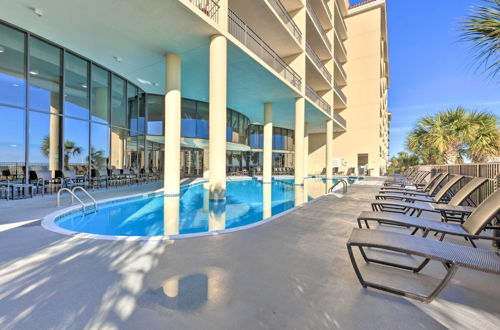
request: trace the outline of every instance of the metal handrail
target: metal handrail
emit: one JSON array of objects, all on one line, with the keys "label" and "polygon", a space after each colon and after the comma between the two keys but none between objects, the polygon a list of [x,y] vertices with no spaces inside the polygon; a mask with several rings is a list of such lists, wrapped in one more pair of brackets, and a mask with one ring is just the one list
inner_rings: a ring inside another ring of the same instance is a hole
[{"label": "metal handrail", "polygon": [[219,4],[219,0],[188,0],[192,3],[202,12],[206,15],[212,19],[217,23],[218,23],[218,16],[220,6]]},{"label": "metal handrail", "polygon": [[332,76],[319,57],[308,43],[306,43],[306,52],[321,72],[327,81],[332,82]]},{"label": "metal handrail", "polygon": [[331,51],[332,49],[332,45],[330,41],[329,41],[326,33],[322,26],[318,17],[312,6],[309,1],[309,0],[306,1],[307,10],[312,18],[314,23],[319,31],[329,50]]},{"label": "metal handrail", "polygon": [[333,111],[333,116],[335,120],[345,128],[346,128],[346,121],[340,114],[335,111]]},{"label": "metal handrail", "polygon": [[73,198],[75,198],[79,201],[82,206],[82,209],[84,213],[85,211],[85,205],[82,200],[75,195],[70,189],[66,188],[62,188],[58,191],[57,196],[57,207],[61,206],[60,205],[60,196],[63,191],[67,191],[72,197],[72,204],[74,200]]},{"label": "metal handrail", "polygon": [[332,193],[334,188],[340,183],[342,183],[343,186],[342,191],[344,194],[347,193],[348,189],[348,183],[344,180],[346,179],[339,179],[333,186],[329,188],[328,193]]},{"label": "metal handrail", "polygon": [[337,84],[334,81],[333,85],[334,89],[337,94],[346,105],[347,101],[347,100],[345,95]]},{"label": "metal handrail", "polygon": [[339,69],[343,75],[344,78],[347,79],[347,75],[345,69],[344,69],[342,64],[335,53],[334,54],[334,59],[336,63],[339,68]]},{"label": "metal handrail", "polygon": [[315,90],[310,87],[311,86],[306,85],[306,96],[308,97],[316,103],[320,108],[329,113],[331,112],[331,107]]},{"label": "metal handrail", "polygon": [[302,33],[297,25],[289,14],[288,12],[280,1],[281,0],[268,0],[271,5],[275,10],[280,18],[297,40],[300,43],[302,39]]},{"label": "metal handrail", "polygon": [[91,195],[87,190],[80,186],[77,186],[72,189],[73,196],[74,195],[76,198],[76,193],[74,192],[78,189],[82,190],[92,201],[94,205],[95,210],[97,211],[97,202]]},{"label": "metal handrail", "polygon": [[288,81],[299,90],[301,89],[302,79],[287,63],[253,31],[247,24],[230,9],[228,9],[228,19],[229,33],[241,42],[271,67],[286,80]]}]

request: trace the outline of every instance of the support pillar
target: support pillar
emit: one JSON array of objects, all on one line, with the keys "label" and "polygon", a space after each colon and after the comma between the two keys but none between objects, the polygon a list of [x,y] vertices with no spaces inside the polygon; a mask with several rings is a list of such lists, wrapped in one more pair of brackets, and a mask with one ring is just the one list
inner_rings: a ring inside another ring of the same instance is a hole
[{"label": "support pillar", "polygon": [[263,183],[271,183],[272,171],[272,162],[273,164],[272,155],[272,145],[273,135],[272,112],[272,103],[264,103],[264,119],[263,152]]},{"label": "support pillar", "polygon": [[211,36],[210,47],[209,92],[209,150],[210,154],[209,161],[209,178],[210,200],[221,200],[225,199],[226,193],[226,110],[227,88],[227,41],[225,37],[220,35]]},{"label": "support pillar", "polygon": [[166,54],[165,58],[166,64],[166,90],[164,106],[165,129],[164,130],[165,145],[164,160],[164,193],[170,197],[178,197],[180,192],[180,160],[181,114],[181,60],[179,56],[175,54]]},{"label": "support pillar", "polygon": [[309,142],[308,125],[309,124],[305,123],[304,128],[304,154],[303,152],[304,158],[303,162],[304,168],[304,178],[307,178],[308,176],[308,164],[309,146]]},{"label": "support pillar", "polygon": [[333,176],[333,119],[332,121],[331,119],[326,121],[326,155],[325,159],[326,177],[327,180],[332,180]]},{"label": "support pillar", "polygon": [[294,176],[295,174],[295,181],[294,179],[296,185],[303,185],[304,181],[304,127],[305,105],[305,99],[302,97],[298,97],[295,102],[295,132],[294,130],[295,138],[295,151],[294,155],[295,165]]}]

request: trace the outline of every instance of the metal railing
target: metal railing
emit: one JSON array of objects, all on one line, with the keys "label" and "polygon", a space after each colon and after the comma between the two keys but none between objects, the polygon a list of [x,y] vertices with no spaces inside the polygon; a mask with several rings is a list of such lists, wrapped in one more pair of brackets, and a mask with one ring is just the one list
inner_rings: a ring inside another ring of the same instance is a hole
[{"label": "metal railing", "polygon": [[334,81],[333,86],[335,91],[340,98],[343,102],[345,104],[347,103],[347,99],[345,95],[337,84]]},{"label": "metal railing", "polygon": [[306,44],[306,52],[318,68],[327,81],[332,82],[332,75],[324,65],[319,57],[310,46],[307,42]]},{"label": "metal railing", "polygon": [[219,23],[219,10],[220,6],[219,4],[219,0],[188,0],[192,3],[202,12],[205,14],[217,23]]},{"label": "metal railing", "polygon": [[329,113],[331,112],[331,107],[317,92],[313,90],[310,86],[306,85],[306,96],[308,97],[314,102],[323,110]]},{"label": "metal railing", "polygon": [[[93,197],[87,190],[80,186],[76,186],[71,190],[74,195],[76,196],[76,190],[80,190],[83,191],[84,194],[91,199],[94,206],[94,208],[97,212],[97,202]],[[73,198],[72,201],[73,203]]]},{"label": "metal railing", "polygon": [[330,51],[332,50],[332,45],[330,41],[328,40],[328,36],[323,28],[317,15],[309,1],[307,0],[306,3],[307,10],[312,18],[313,21],[317,28],[320,32],[325,43]]},{"label": "metal railing", "polygon": [[342,52],[347,59],[347,51],[344,44],[337,31],[335,29],[334,33],[339,45],[342,50]]},{"label": "metal railing", "polygon": [[229,33],[241,42],[285,79],[298,89],[301,89],[302,79],[298,74],[271,49],[249,26],[230,9],[229,8],[228,15],[229,20],[228,23]]},{"label": "metal railing", "polygon": [[293,19],[280,1],[281,0],[268,0],[269,2],[276,12],[285,25],[295,38],[300,43],[302,39],[302,33],[297,25],[293,20]]},{"label": "metal railing", "polygon": [[332,110],[333,117],[335,120],[345,128],[346,128],[346,120],[338,113],[334,110],[333,112]]},{"label": "metal railing", "polygon": [[336,64],[341,72],[345,80],[346,78],[347,80],[347,75],[345,69],[344,69],[342,64],[338,58],[336,54],[334,54],[334,59],[336,63]]}]

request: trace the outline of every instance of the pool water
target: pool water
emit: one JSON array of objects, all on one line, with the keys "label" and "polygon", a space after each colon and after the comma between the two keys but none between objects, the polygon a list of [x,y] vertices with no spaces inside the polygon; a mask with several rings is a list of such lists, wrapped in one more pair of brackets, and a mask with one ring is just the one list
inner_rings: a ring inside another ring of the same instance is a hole
[{"label": "pool water", "polygon": [[216,202],[208,200],[208,191],[203,183],[184,187],[181,191],[180,197],[168,197],[161,195],[146,197],[140,197],[108,203],[100,204],[97,212],[84,214],[82,211],[65,215],[55,220],[56,225],[72,231],[103,235],[132,236],[146,236],[177,235],[212,232],[244,226],[263,220],[323,195],[333,183],[322,179],[307,179],[304,186],[297,186],[293,184],[293,179],[285,180],[275,180],[270,184],[264,184],[259,179],[228,181],[226,189],[226,200]]}]

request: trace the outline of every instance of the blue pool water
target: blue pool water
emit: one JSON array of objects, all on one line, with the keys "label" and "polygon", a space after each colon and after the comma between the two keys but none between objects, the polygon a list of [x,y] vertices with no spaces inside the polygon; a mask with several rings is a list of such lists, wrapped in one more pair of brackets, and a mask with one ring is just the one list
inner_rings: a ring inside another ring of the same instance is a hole
[{"label": "blue pool water", "polygon": [[292,208],[305,202],[323,195],[332,182],[326,183],[324,179],[308,179],[304,186],[295,186],[292,180],[275,180],[270,184],[264,184],[259,180],[227,181],[226,202],[208,202],[208,193],[203,184],[197,184],[182,189],[180,197],[176,198],[160,196],[140,197],[100,205],[97,212],[85,214],[81,212],[72,213],[56,219],[55,223],[62,228],[78,232],[105,235],[132,236],[148,236],[189,234],[216,231],[238,227],[254,223]]}]

